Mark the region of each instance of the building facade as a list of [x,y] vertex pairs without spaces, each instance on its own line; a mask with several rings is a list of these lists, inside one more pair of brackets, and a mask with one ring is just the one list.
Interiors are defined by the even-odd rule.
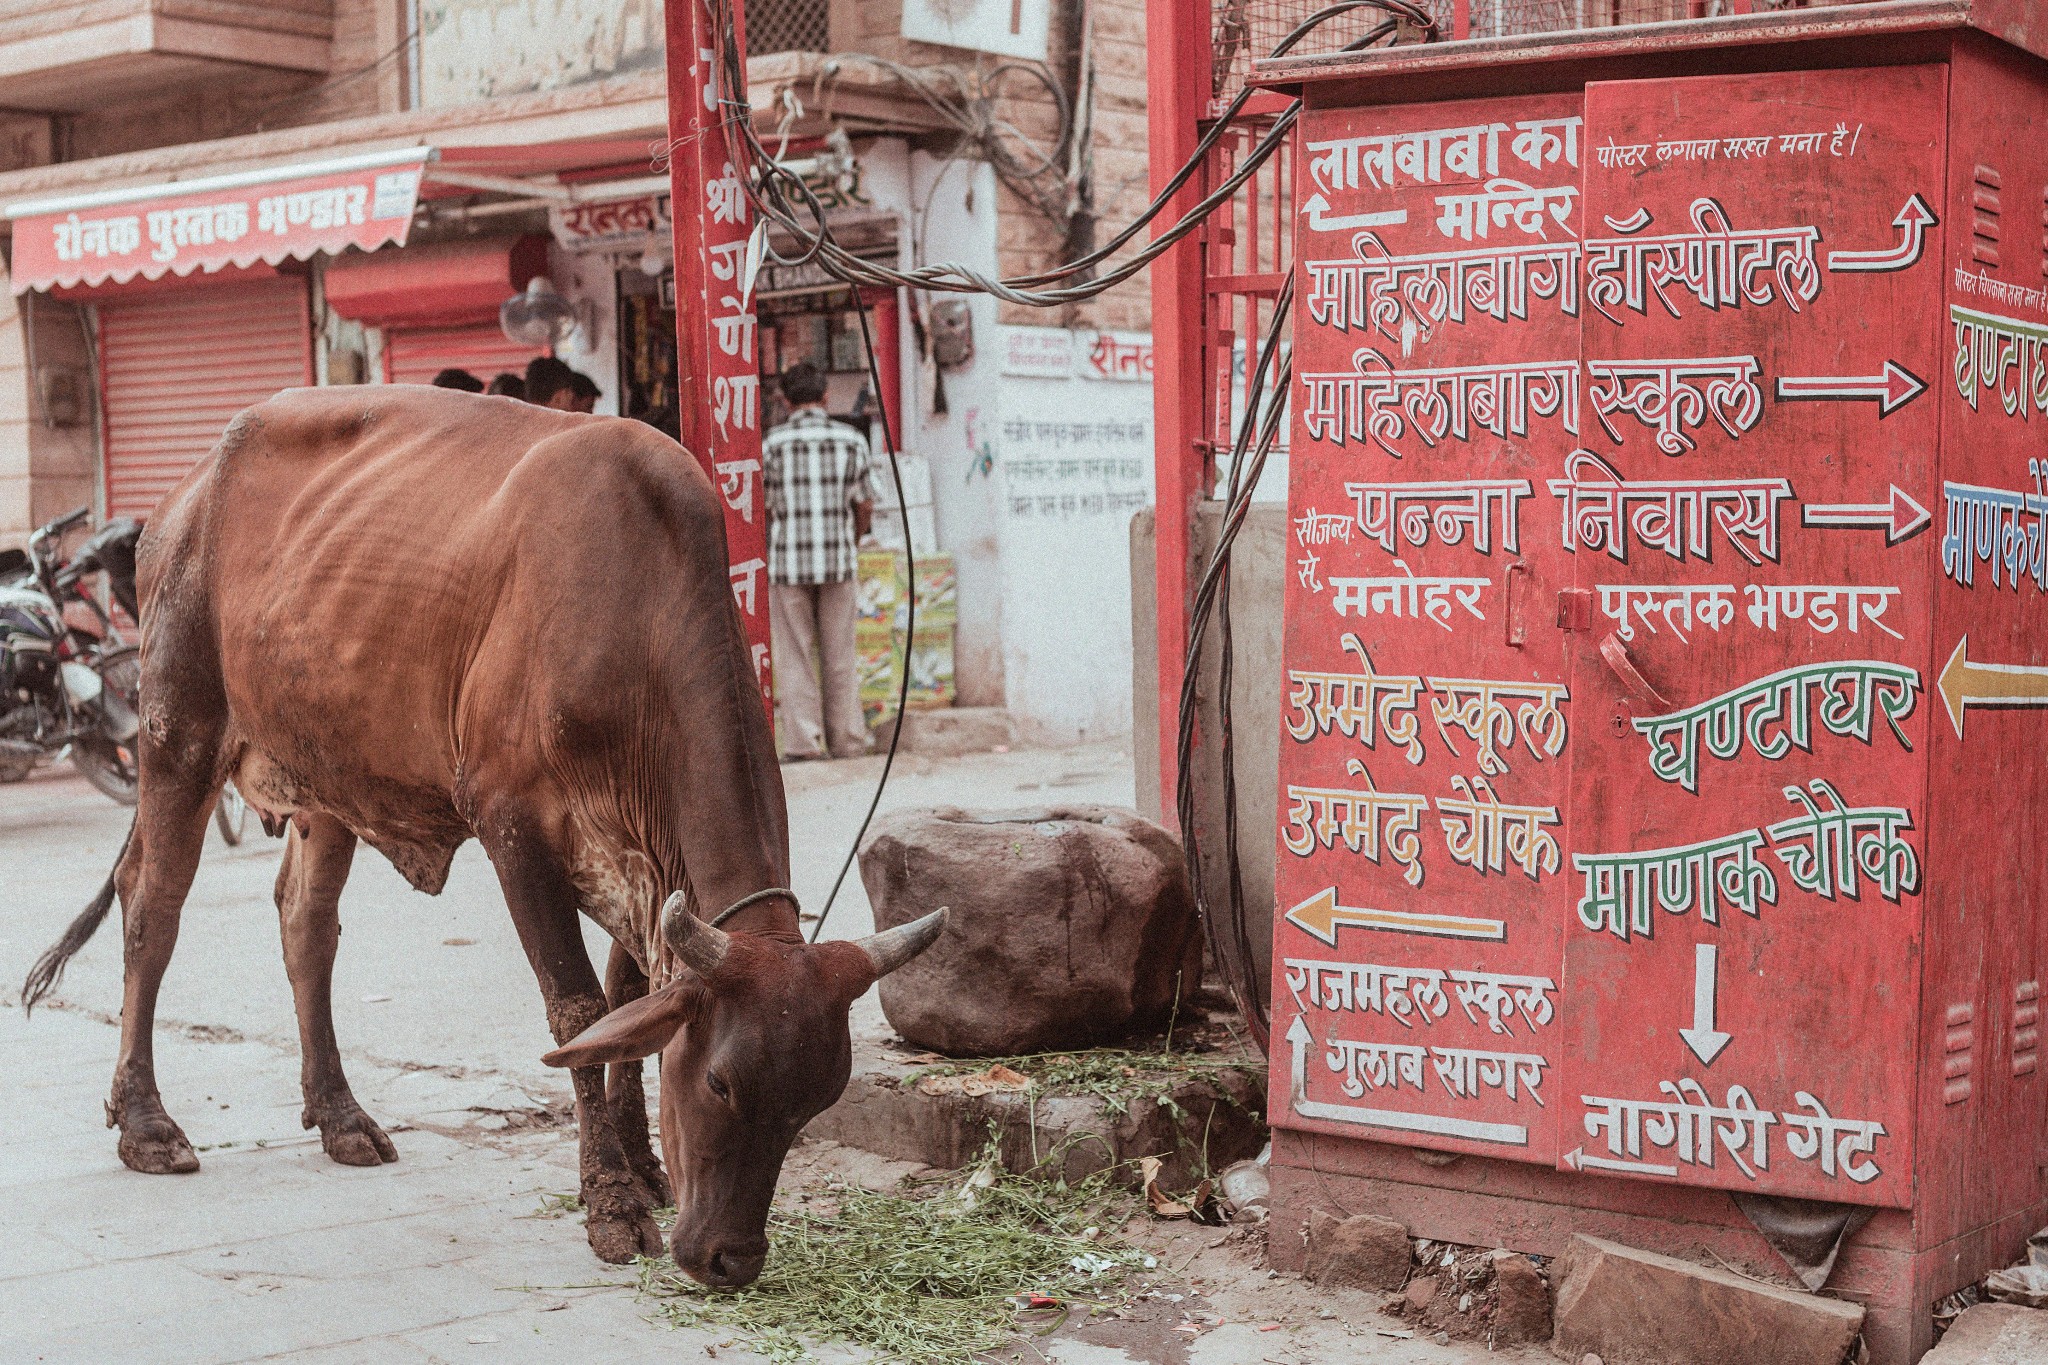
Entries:
[[[8,233],[8,287],[0,293],[0,545],[75,506],[143,518],[240,409],[291,385],[421,383],[447,365],[489,378],[551,348],[600,387],[599,412],[654,418],[677,401],[662,0],[98,0],[64,9],[0,0],[0,208]],[[954,670],[960,703],[1005,706],[1033,739],[1115,736],[1129,730],[1128,523],[1152,487],[1149,313],[1143,277],[1098,300],[1045,313],[970,296],[868,291],[884,392],[912,507],[885,527],[954,559],[960,596]],[[748,0],[749,78],[757,131],[817,194],[842,245],[889,265],[946,259],[1014,276],[1074,257],[1144,205],[1146,191],[1143,0],[1034,0],[980,7],[927,0]],[[834,412],[868,427],[878,418],[851,294],[813,267],[766,265],[755,282],[756,354],[764,381],[804,357],[828,370]],[[543,277],[560,298],[514,340],[500,306]],[[764,427],[780,416],[772,382],[763,384]]]

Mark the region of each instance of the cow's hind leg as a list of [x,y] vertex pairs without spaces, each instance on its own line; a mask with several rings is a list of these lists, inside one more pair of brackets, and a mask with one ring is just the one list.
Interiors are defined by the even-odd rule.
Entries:
[[[485,812],[475,824],[497,871],[513,920],[540,986],[551,1032],[558,1044],[565,1044],[606,1014],[606,999],[581,937],[577,893],[557,854],[533,830],[523,812],[500,810]],[[581,1195],[586,1211],[586,1233],[593,1251],[604,1261],[623,1264],[639,1254],[658,1255],[662,1248],[648,1193],[629,1163],[606,1096],[604,1066],[588,1066],[571,1069],[579,1125]]]
[[[643,1079],[643,1060],[610,1065],[606,1090],[608,1105],[630,1167],[647,1188],[649,1196],[657,1206],[670,1203],[670,1192],[663,1168],[651,1145]],[[621,944],[611,945],[605,980],[608,1009],[615,1010],[645,996],[650,983],[637,962]]]
[[336,1162],[354,1166],[371,1166],[398,1160],[397,1150],[382,1128],[361,1109],[344,1076],[332,1019],[332,975],[339,934],[338,902],[352,863],[357,837],[331,815],[313,814],[293,823],[275,888],[285,959],[293,993],[302,1050],[303,1127],[320,1129],[323,1150]]
[[143,1173],[188,1173],[199,1169],[198,1159],[181,1129],[165,1112],[154,1073],[153,1034],[158,994],[177,940],[183,906],[199,861],[218,786],[214,768],[219,727],[203,709],[182,710],[180,732],[173,739],[162,708],[146,708],[141,744],[141,780],[135,828],[115,873],[124,927],[124,981],[120,1053],[106,1113],[108,1125],[121,1129],[118,1151],[124,1165]]

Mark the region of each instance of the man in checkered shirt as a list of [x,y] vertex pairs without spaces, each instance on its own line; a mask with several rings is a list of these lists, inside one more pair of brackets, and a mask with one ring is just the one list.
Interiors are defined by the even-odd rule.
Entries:
[[[868,751],[869,739],[859,705],[855,645],[855,602],[858,540],[868,533],[872,512],[868,483],[869,453],[865,438],[855,428],[831,419],[824,408],[825,379],[814,365],[799,361],[780,377],[782,390],[793,409],[787,421],[767,434],[763,442],[763,479],[768,518],[768,553],[775,688],[787,759],[854,756]],[[815,652],[823,668],[822,696],[812,660]]]

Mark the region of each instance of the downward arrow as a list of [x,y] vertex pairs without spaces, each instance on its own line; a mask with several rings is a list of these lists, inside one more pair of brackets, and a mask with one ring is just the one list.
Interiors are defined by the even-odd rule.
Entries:
[[1715,1029],[1718,950],[1714,944],[1701,943],[1696,946],[1695,977],[1693,1000],[1693,1026],[1678,1030],[1682,1039],[1704,1066],[1711,1065],[1731,1040],[1731,1035]]

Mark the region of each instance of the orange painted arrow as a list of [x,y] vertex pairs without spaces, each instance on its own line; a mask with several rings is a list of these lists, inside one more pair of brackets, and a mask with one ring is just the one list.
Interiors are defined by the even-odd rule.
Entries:
[[1333,948],[1337,944],[1339,927],[1347,926],[1438,937],[1496,940],[1505,939],[1505,922],[1492,919],[1348,907],[1338,904],[1335,886],[1315,894],[1286,912],[1285,918]]
[[1938,685],[1958,738],[1962,738],[1965,708],[1973,706],[2026,707],[2048,708],[2048,666],[1985,664],[1967,660],[1967,635],[1962,637],[1939,676]]

